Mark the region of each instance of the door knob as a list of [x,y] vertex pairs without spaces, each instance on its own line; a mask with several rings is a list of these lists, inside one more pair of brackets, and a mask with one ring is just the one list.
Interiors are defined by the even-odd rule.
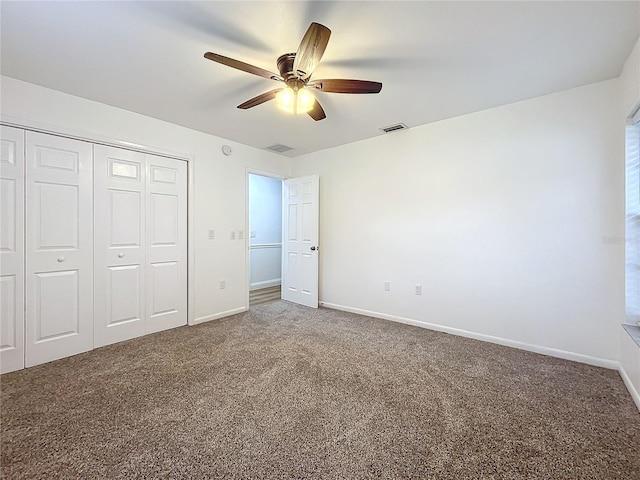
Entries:
[[122,258],[124,257],[124,253],[121,252],[117,254],[118,258]]
[[310,247],[311,251],[315,251],[317,248],[316,246],[312,246]]
[[62,262],[66,259],[62,256],[61,256],[57,258],[58,263],[59,262]]

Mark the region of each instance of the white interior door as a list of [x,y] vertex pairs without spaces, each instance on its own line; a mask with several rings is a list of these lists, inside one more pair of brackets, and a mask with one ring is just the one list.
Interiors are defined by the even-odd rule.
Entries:
[[147,301],[146,305],[147,325],[147,334],[187,324],[187,162],[147,154],[147,168],[146,243],[147,265]]
[[145,323],[145,222],[146,160],[144,154],[95,144],[94,149],[94,196],[95,200],[94,249],[94,346],[98,347],[143,335],[146,330]]
[[319,179],[318,174],[285,180],[283,184],[283,238],[282,299],[315,308],[318,308],[318,275],[319,197]]
[[26,300],[27,310],[26,333],[26,367],[31,366],[90,350],[93,346],[93,217],[92,144],[60,137],[27,131],[26,136],[27,239],[26,244]]
[[0,133],[1,144],[0,163],[0,326],[0,374],[24,368],[24,130],[2,126]]

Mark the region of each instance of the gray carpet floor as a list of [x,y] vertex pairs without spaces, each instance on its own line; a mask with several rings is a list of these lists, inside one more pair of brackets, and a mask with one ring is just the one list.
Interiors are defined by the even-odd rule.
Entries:
[[326,309],[313,310],[279,301],[255,307],[249,312],[194,327],[185,327],[125,342],[1,377],[1,472],[6,479],[47,478],[194,478],[299,478],[526,479],[640,479],[640,416],[617,372],[404,325]]

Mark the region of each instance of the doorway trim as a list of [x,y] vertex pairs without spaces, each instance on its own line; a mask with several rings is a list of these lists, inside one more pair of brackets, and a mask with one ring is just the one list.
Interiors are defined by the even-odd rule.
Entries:
[[290,177],[290,176],[278,173],[261,170],[253,168],[247,167],[245,175],[245,248],[245,276],[246,280],[245,291],[245,309],[249,311],[250,285],[251,280],[250,275],[250,256],[251,252],[250,243],[250,233],[249,229],[250,215],[250,200],[249,177],[250,174],[277,179],[283,181]]

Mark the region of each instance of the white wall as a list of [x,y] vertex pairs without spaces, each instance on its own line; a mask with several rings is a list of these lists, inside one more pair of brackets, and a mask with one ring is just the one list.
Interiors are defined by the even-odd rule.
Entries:
[[282,220],[282,179],[251,174],[249,178],[249,208],[250,252],[250,289],[258,289],[281,284]]
[[[621,110],[618,117],[618,123],[622,124],[627,117],[631,114],[640,103],[640,40],[638,40],[631,54],[627,60],[624,68],[620,76],[620,88],[622,93]],[[634,343],[630,336],[620,327],[617,324],[615,330],[619,336],[620,346],[620,360],[621,374],[635,401],[640,410],[640,347]],[[632,241],[632,237],[628,236],[627,241]]]
[[[244,230],[246,210],[246,169],[250,168],[285,175],[289,173],[290,159],[217,137],[102,104],[23,82],[4,76],[0,78],[1,110],[2,118],[46,125],[51,129],[72,132],[89,138],[121,140],[193,157],[193,202],[190,221],[193,234],[195,257],[194,287],[195,305],[192,314],[196,319],[205,320],[246,308],[247,273],[245,240],[230,240],[230,231]],[[226,158],[220,151],[224,143],[233,146],[233,154]],[[216,240],[208,240],[208,229],[215,229]],[[219,290],[220,279],[226,280],[226,289]]]
[[[320,173],[321,209],[320,298],[323,304],[401,320],[419,322],[439,328],[603,365],[615,366],[619,355],[618,325],[624,316],[624,164],[624,137],[619,125],[619,80],[611,80],[306,155],[293,160],[292,175]],[[414,285],[423,285],[423,296],[414,295]],[[391,281],[391,292],[384,292],[384,281]]]

